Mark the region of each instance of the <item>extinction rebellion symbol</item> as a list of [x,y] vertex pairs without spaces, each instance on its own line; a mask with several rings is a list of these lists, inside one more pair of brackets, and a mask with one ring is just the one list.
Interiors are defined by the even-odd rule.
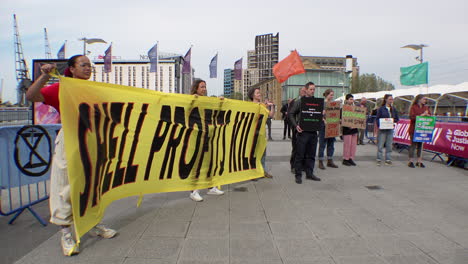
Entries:
[[44,175],[48,170],[50,166],[52,156],[51,149],[51,140],[47,131],[42,126],[25,126],[17,132],[15,142],[14,159],[17,167],[22,173],[29,176],[38,177]]

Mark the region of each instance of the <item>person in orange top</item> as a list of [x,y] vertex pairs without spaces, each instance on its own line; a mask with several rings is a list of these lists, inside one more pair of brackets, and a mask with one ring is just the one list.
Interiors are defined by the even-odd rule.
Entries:
[[415,125],[417,116],[430,116],[431,114],[429,107],[426,105],[427,99],[422,94],[418,94],[415,98],[411,106],[410,111],[410,124],[408,133],[409,133],[411,141],[411,145],[409,149],[409,161],[408,166],[411,168],[415,168],[415,164],[413,162],[415,149],[417,149],[417,160],[416,167],[425,168],[425,166],[422,162],[422,158],[423,142],[413,142],[414,137]]

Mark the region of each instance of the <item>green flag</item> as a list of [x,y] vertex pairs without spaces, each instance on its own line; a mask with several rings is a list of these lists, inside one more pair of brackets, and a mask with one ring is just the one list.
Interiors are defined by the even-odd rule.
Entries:
[[423,63],[407,67],[401,67],[400,70],[401,74],[400,77],[400,81],[402,85],[413,86],[411,85],[427,84],[428,82],[428,62]]

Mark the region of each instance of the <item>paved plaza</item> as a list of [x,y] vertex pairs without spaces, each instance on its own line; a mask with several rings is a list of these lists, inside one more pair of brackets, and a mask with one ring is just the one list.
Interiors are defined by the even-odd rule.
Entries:
[[[222,187],[227,193],[219,197],[206,195],[206,191],[201,192],[205,200],[199,203],[194,202],[188,198],[189,192],[146,195],[140,208],[136,208],[137,198],[133,197],[114,202],[106,211],[104,222],[119,231],[119,236],[109,240],[86,236],[82,238],[81,254],[71,257],[65,257],[61,254],[59,229],[51,224],[43,228],[27,211],[20,216],[14,225],[7,224],[10,217],[0,217],[1,243],[0,263],[33,264],[79,263],[86,264],[229,264],[297,264],[301,263],[340,264],[468,264],[468,171],[459,168],[447,167],[439,161],[430,162],[431,155],[425,152],[425,169],[407,167],[407,152],[393,152],[394,165],[377,167],[375,162],[376,146],[371,144],[357,147],[356,167],[341,166],[342,141],[336,143],[335,161],[341,167],[337,169],[315,170],[316,174],[323,181],[317,182],[303,179],[303,184],[296,184],[289,168],[290,140],[282,140],[282,121],[273,121],[273,140],[268,143],[267,166],[274,178],[238,183]],[[44,218],[49,218],[48,202],[35,206]]]

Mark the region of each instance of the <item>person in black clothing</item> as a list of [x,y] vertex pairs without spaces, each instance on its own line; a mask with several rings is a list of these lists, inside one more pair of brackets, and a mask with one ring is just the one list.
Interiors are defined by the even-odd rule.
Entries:
[[288,134],[288,138],[291,138],[291,127],[290,127],[287,113],[289,106],[292,100],[293,99],[289,98],[287,103],[284,104],[280,110],[282,114],[282,119],[284,123],[284,127],[283,140],[287,139],[286,138],[286,133]]
[[[353,128],[342,126],[343,142],[343,160],[342,164],[346,166],[356,166],[356,163],[354,161],[355,156],[356,152],[358,132],[358,128]],[[346,97],[345,104],[350,105],[354,105],[354,98],[352,94],[347,94]]]
[[[302,178],[303,162],[305,162],[306,179],[317,181],[322,180],[313,174],[316,153],[317,147],[318,136],[316,131],[303,131],[301,127],[296,120],[300,120],[301,110],[301,103],[302,97],[297,99],[288,115],[292,126],[297,132],[296,152],[295,159],[295,180],[297,184],[302,184]],[[314,97],[315,87],[314,83],[310,82],[306,84],[305,97]]]
[[293,107],[296,101],[298,101],[300,97],[305,96],[305,92],[306,88],[305,86],[300,88],[299,92],[299,96],[296,98],[292,99],[288,106],[288,111],[287,109],[288,115],[289,127],[291,128],[292,132],[292,141],[291,139],[292,148],[290,160],[291,171],[294,175],[295,173],[295,161],[296,149],[297,135],[297,131],[293,125],[290,116],[289,118],[289,114]]

